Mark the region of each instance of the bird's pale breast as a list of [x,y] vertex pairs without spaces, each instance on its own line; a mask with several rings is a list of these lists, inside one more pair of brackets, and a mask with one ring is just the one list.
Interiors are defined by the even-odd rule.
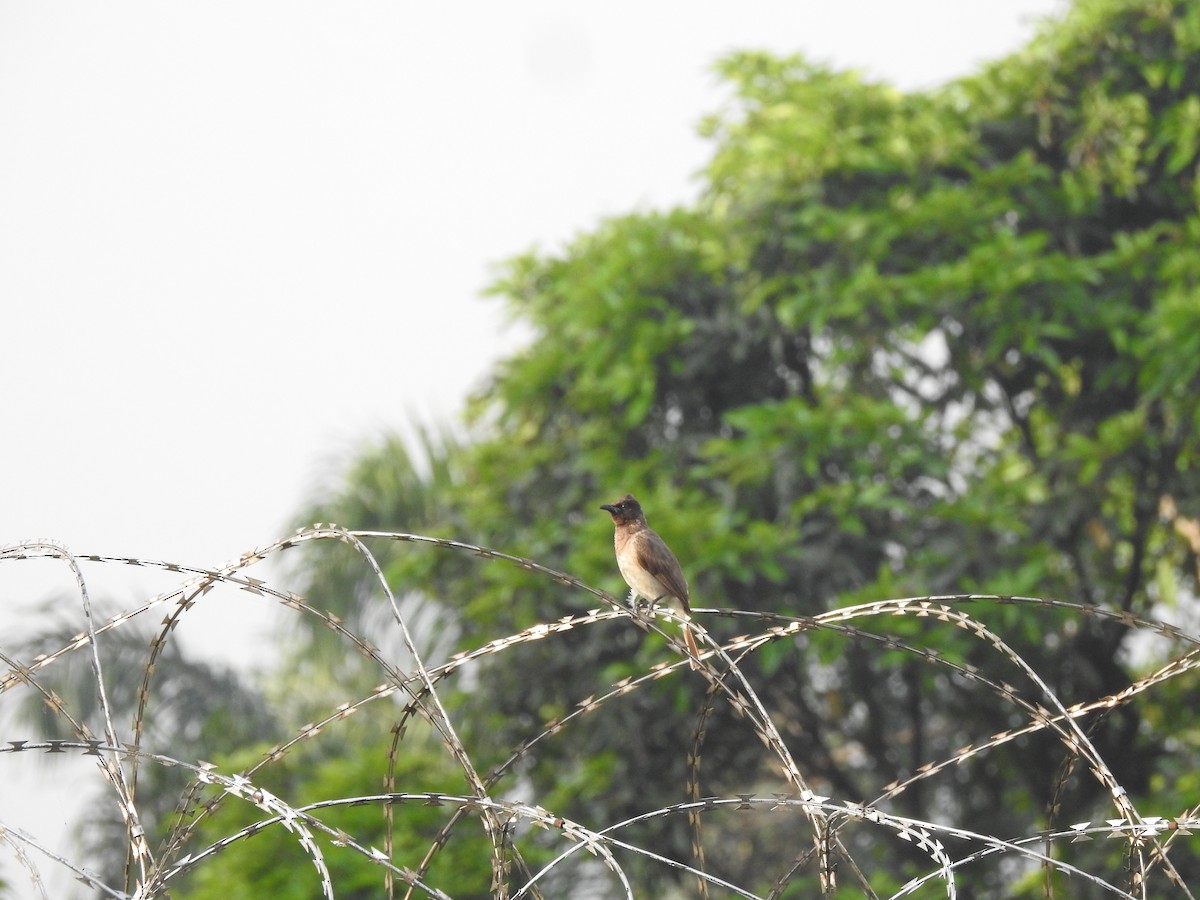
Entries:
[[639,596],[651,601],[660,599],[674,603],[669,591],[655,576],[642,567],[638,560],[638,541],[645,538],[645,533],[641,532],[630,536],[627,540],[621,541],[619,535],[616,544],[616,554],[618,567],[624,580]]

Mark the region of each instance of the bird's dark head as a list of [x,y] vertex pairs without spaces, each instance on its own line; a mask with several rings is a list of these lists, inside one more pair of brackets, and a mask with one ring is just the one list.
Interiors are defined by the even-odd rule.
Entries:
[[644,520],[644,515],[640,504],[632,494],[626,494],[623,498],[611,504],[604,504],[599,507],[609,512],[615,524],[620,525]]

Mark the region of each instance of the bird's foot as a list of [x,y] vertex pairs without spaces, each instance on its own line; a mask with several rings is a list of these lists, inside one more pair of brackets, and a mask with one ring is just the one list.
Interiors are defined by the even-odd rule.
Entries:
[[635,613],[642,616],[649,615],[653,608],[654,602],[642,596],[631,590],[627,599],[627,603],[631,606]]

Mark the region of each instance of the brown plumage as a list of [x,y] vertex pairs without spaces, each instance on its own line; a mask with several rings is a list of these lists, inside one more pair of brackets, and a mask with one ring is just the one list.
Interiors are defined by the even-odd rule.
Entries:
[[614,543],[618,568],[633,594],[653,605],[663,600],[678,609],[684,616],[683,638],[691,658],[691,666],[696,669],[699,654],[690,622],[689,590],[678,560],[660,536],[649,527],[641,506],[632,494],[627,494],[617,502],[599,507],[609,512],[615,525]]

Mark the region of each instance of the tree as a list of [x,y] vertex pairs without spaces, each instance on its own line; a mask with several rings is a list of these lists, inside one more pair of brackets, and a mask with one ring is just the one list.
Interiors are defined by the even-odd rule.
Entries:
[[[213,900],[244,895],[247,885],[254,885],[255,894],[286,900],[319,897],[319,877],[292,833],[277,826],[253,834],[196,868],[172,889],[172,896],[198,900]],[[327,740],[318,752],[311,745],[290,754],[256,778],[256,783],[300,806],[379,792],[380,759],[363,749],[386,745],[386,738],[356,723],[341,730],[332,746]],[[481,839],[466,848],[451,848],[437,860],[426,878],[452,897],[484,897],[489,875],[489,859],[486,845]],[[418,859],[436,838],[443,819],[442,810],[418,801],[394,805],[393,854],[400,859]],[[338,898],[375,898],[380,896],[381,870],[360,855],[339,851],[328,838],[320,841]],[[319,809],[321,820],[372,847],[385,847],[385,820],[380,803],[364,803]],[[419,740],[408,742],[392,773],[403,784],[435,778],[444,792],[458,784],[451,763],[436,749]],[[250,804],[226,804],[199,827],[195,846],[213,844],[266,818]],[[222,761],[235,771],[246,771],[260,762],[268,747],[247,747]]]
[[[705,127],[716,147],[703,197],[694,207],[611,219],[558,254],[532,253],[512,261],[494,289],[536,333],[529,347],[501,365],[472,408],[473,439],[431,455],[442,478],[415,509],[397,494],[371,495],[381,522],[517,553],[617,591],[608,522],[595,507],[631,489],[684,562],[697,605],[803,617],[859,602],[908,595],[979,592],[1057,598],[1076,607],[995,602],[974,610],[1070,704],[1113,695],[1149,657],[1129,620],[1194,606],[1198,546],[1187,539],[1200,515],[1200,300],[1199,295],[1200,4],[1192,0],[1083,0],[1021,52],[943,89],[909,95],[798,59],[740,52],[720,64],[736,95]],[[822,792],[855,799],[876,797],[932,760],[962,759],[938,786],[918,779],[891,802],[915,818],[987,824],[992,834],[1028,834],[1046,824],[1105,818],[1112,799],[1088,774],[1066,768],[1064,744],[1044,731],[985,753],[957,756],[957,748],[1026,721],[1006,702],[929,663],[935,656],[1002,687],[1012,669],[965,630],[902,616],[872,631],[930,650],[926,656],[874,644],[868,631],[811,630],[763,649],[744,662],[802,770]],[[657,681],[543,742],[523,759],[522,784],[577,820],[611,822],[680,800],[707,683],[681,678]],[[610,683],[669,655],[660,641],[616,620],[492,656],[461,702],[468,743],[485,766]],[[580,610],[594,600],[531,573],[416,547],[388,553],[388,576],[455,618],[463,648]],[[1166,738],[1178,723],[1169,698],[1195,684],[1187,673],[1163,690],[1089,718],[1090,736],[1122,785],[1175,815],[1196,803],[1194,778],[1165,788],[1161,770],[1194,771],[1195,750]],[[769,817],[712,819],[707,866],[760,892],[792,864],[796,842]],[[719,702],[706,720],[700,778],[706,793],[785,789],[747,726]],[[928,861],[856,831],[853,850],[879,891],[929,867]],[[375,452],[315,517],[343,521],[390,462]],[[691,837],[680,817],[655,820],[637,834],[665,856],[689,858]],[[1012,896],[1012,871],[982,867],[962,874],[977,896]],[[306,596],[362,596],[329,588],[319,567],[309,569]],[[747,626],[700,614],[717,638]],[[673,871],[648,867],[638,874],[659,891]],[[1195,861],[1179,860],[1184,876],[1200,879]],[[1090,859],[1119,870],[1100,845]],[[811,896],[817,875],[790,888]],[[1008,693],[1038,701],[1025,684]]]
[[[188,604],[183,603],[151,632],[141,623],[128,621],[104,635],[98,643],[98,656],[102,661],[107,702],[102,708],[90,656],[80,651],[82,634],[63,615],[64,597],[54,601],[51,625],[23,641],[25,659],[56,658],[55,666],[35,676],[44,693],[28,690],[17,708],[19,718],[48,740],[69,741],[105,738],[105,711],[127,744],[187,761],[210,756],[215,748],[244,746],[263,739],[273,729],[274,717],[268,701],[237,672],[195,658],[170,639],[171,627]],[[128,890],[135,874],[129,855],[128,823],[122,818],[110,784],[97,792],[86,819],[76,828],[76,836],[93,872],[110,887]],[[153,842],[167,834],[177,815],[177,805],[192,780],[190,771],[130,757],[124,767],[141,826]],[[3,685],[8,689],[26,678]]]

